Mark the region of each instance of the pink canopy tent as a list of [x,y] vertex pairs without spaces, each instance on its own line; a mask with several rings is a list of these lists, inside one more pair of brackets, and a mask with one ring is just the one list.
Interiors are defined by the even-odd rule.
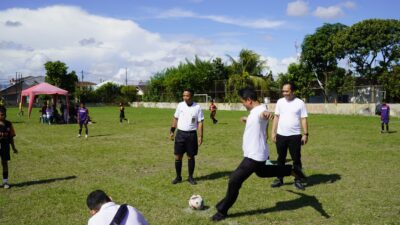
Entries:
[[68,91],[62,89],[52,85],[44,82],[31,87],[22,91],[21,96],[21,102],[23,102],[25,96],[25,99],[28,95],[29,97],[29,106],[28,113],[29,117],[30,117],[34,100],[37,94],[38,95],[51,95],[53,96],[54,104],[55,102],[56,104],[58,95],[65,95],[66,99],[67,109],[69,112],[69,100]]

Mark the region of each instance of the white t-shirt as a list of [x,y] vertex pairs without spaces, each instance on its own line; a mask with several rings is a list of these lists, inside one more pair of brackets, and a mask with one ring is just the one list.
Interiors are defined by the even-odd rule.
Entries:
[[178,129],[184,131],[192,131],[197,130],[198,122],[200,122],[204,120],[204,116],[202,111],[200,105],[194,102],[191,106],[189,106],[184,102],[180,102],[178,105],[174,115],[174,117],[178,119],[177,128]]
[[242,150],[243,148],[244,157],[250,158],[257,161],[267,161],[269,154],[269,149],[268,145],[266,141],[266,128],[269,120],[260,119],[260,114],[267,109],[265,105],[261,103],[261,105],[255,107],[251,110],[246,122],[246,126],[244,132]]
[[295,98],[289,102],[286,98],[282,98],[278,100],[275,109],[275,115],[279,115],[279,120],[277,130],[277,134],[284,136],[298,135],[301,134],[301,118],[305,118],[308,117],[307,111],[304,103],[301,99]]
[[[103,204],[99,211],[89,219],[88,224],[89,225],[109,225],[114,217],[120,206],[121,205],[118,205],[113,202],[110,202]],[[122,225],[148,225],[148,223],[143,216],[138,210],[133,207],[128,205],[127,208],[128,208],[128,212],[121,224]]]

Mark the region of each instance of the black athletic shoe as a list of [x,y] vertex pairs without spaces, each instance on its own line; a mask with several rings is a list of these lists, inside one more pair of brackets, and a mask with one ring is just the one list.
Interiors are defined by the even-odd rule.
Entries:
[[191,185],[195,185],[198,183],[193,179],[195,178],[190,177],[189,176],[188,181]]
[[298,189],[301,190],[305,190],[305,186],[300,182],[302,181],[297,180],[294,182],[294,186]]
[[176,177],[172,182],[172,184],[176,184],[182,182],[182,177]]
[[282,186],[283,184],[283,180],[281,179],[278,179],[274,180],[274,181],[271,185],[272,188],[276,188]]
[[223,220],[228,216],[220,212],[217,212],[217,213],[213,215],[210,219],[215,222],[217,222]]

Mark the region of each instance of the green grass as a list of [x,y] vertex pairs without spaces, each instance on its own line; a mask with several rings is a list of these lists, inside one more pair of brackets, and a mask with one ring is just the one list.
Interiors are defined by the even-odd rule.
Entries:
[[[20,153],[12,156],[10,163],[10,183],[15,186],[8,190],[0,189],[0,225],[23,224],[63,224],[67,225],[86,224],[90,216],[85,202],[88,192],[97,189],[104,189],[117,203],[128,203],[139,209],[150,223],[155,225],[180,224],[213,224],[208,219],[215,211],[214,205],[224,196],[229,176],[242,159],[241,141],[244,125],[238,121],[247,112],[229,111],[218,111],[217,117],[220,123],[214,126],[206,114],[204,141],[197,158],[195,175],[199,184],[193,187],[186,181],[177,185],[169,184],[175,175],[174,168],[173,143],[167,139],[174,110],[126,108],[126,115],[131,120],[130,124],[118,124],[118,107],[88,108],[96,123],[89,126],[89,139],[77,139],[77,125],[44,125],[38,123],[38,109],[34,109],[31,119],[16,117],[16,108],[8,110],[8,119],[13,122],[17,133],[15,141]],[[400,175],[400,120],[393,117],[390,124],[393,134],[379,134],[380,126],[378,117],[318,115],[310,115],[310,142],[303,148],[302,157],[305,170],[310,179],[306,191],[297,191],[292,184],[292,179],[286,179],[286,185],[277,189],[269,188],[273,179],[260,179],[254,174],[244,183],[237,201],[229,212],[231,217],[218,224],[400,224]],[[208,208],[202,211],[191,211],[186,200],[193,194],[201,194]],[[276,148],[271,142],[271,159],[276,159]],[[183,166],[184,179],[187,173],[187,163],[185,159]]]

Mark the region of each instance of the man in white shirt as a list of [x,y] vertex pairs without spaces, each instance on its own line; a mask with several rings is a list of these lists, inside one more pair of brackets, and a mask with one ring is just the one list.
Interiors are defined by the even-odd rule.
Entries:
[[[192,99],[194,92],[190,89],[185,89],[183,93],[183,101],[179,103],[173,117],[172,123],[170,131],[170,139],[175,141],[174,146],[175,162],[176,178],[172,182],[172,184],[176,184],[182,181],[181,171],[182,167],[182,159],[184,154],[186,153],[188,158],[188,171],[189,175],[188,180],[190,184],[195,185],[197,184],[193,177],[195,166],[195,157],[198,152],[198,147],[202,144],[203,138],[203,126],[204,116],[200,106],[195,102],[194,103]],[[174,134],[176,128],[178,129],[175,139]]]
[[269,148],[266,139],[267,135],[266,133],[269,115],[267,111],[266,105],[260,103],[257,99],[257,95],[255,90],[251,88],[245,88],[238,91],[242,103],[250,113],[248,117],[241,120],[247,122],[243,136],[243,144],[242,146],[244,158],[238,167],[230,176],[226,196],[216,205],[217,213],[211,217],[211,220],[218,221],[225,219],[229,209],[235,202],[239,194],[239,191],[244,181],[254,173],[258,176],[263,178],[267,177],[284,176],[292,175],[298,177],[302,177],[303,175],[292,169],[292,165],[265,165],[269,155]]
[[[282,93],[284,97],[278,100],[275,109],[275,115],[272,128],[271,137],[272,141],[275,142],[278,154],[278,165],[284,165],[286,161],[287,150],[288,148],[292,159],[294,168],[298,170],[302,170],[301,155],[301,145],[308,143],[308,125],[307,120],[308,114],[304,102],[294,96],[295,87],[293,84],[287,83],[282,86]],[[283,177],[279,177],[272,183],[271,187],[279,187],[283,185]],[[294,184],[297,189],[303,190],[305,189],[301,179],[296,178]],[[301,134],[301,127],[303,130],[303,134]]]
[[[131,206],[127,205],[127,209],[126,213],[120,213],[123,211],[119,211],[120,205],[115,204],[111,199],[103,190],[97,190],[90,193],[87,198],[87,205],[89,209],[92,216],[88,221],[88,225],[109,225],[113,222],[120,221],[120,223],[115,224],[122,225],[148,225],[148,223],[143,216],[138,210]],[[116,215],[118,211],[118,217]]]

